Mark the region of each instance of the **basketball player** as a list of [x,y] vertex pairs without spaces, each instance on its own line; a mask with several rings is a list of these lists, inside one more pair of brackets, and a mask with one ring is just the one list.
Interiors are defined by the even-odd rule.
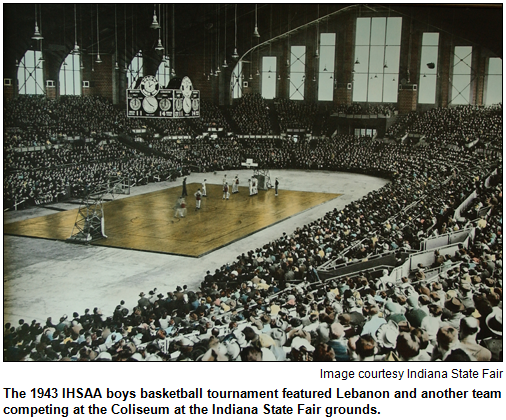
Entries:
[[236,175],[234,180],[233,182],[232,189],[232,193],[234,194],[239,192],[238,188],[239,184],[239,182],[238,175]]
[[194,193],[196,200],[196,211],[200,209],[201,207],[201,202],[202,194],[200,188],[199,188],[195,194]]
[[251,179],[248,179],[249,189],[250,196],[253,195],[253,184]]
[[226,176],[227,176],[225,173],[223,180],[222,179],[222,183],[224,186],[226,182],[227,184],[227,180]]
[[182,187],[182,197],[186,197],[188,195],[187,190],[186,183],[187,177],[184,177]]
[[223,199],[229,199],[230,195],[229,189],[228,182],[224,182],[226,183],[223,186]]
[[277,177],[275,180],[275,196],[278,196],[278,190],[279,182]]
[[207,181],[205,178],[204,180],[201,184],[201,189],[202,195],[203,197],[207,197],[206,188],[206,181]]
[[257,180],[258,179],[254,178],[252,180],[252,186],[253,194],[258,194],[258,191]]
[[181,217],[181,218],[186,216],[187,211],[186,207],[186,203],[184,197],[180,197],[177,202],[175,209],[176,209],[175,216],[173,217]]

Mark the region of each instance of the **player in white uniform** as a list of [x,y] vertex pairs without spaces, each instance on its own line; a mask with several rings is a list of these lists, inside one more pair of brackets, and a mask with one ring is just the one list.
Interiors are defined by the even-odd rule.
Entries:
[[258,194],[258,180],[255,178],[253,178],[252,181],[252,186],[253,194]]
[[196,210],[199,210],[201,207],[201,202],[202,194],[200,188],[199,188],[195,194],[194,193],[196,200]]
[[232,190],[232,194],[234,194],[239,192],[238,185],[239,187],[239,180],[238,175],[236,175],[234,181],[233,179]]
[[227,182],[225,182],[225,184],[223,186],[223,199],[227,199],[228,200],[230,196],[230,190]]
[[250,196],[253,195],[253,184],[251,179],[248,179],[249,188],[249,192]]

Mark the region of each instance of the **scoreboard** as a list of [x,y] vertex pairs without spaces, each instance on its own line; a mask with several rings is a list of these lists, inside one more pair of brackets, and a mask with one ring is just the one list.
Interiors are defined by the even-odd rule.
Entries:
[[200,118],[200,91],[194,90],[191,81],[187,76],[183,78],[179,89],[160,89],[159,84],[154,76],[145,76],[139,85],[138,89],[127,89],[126,101],[127,117],[136,118]]

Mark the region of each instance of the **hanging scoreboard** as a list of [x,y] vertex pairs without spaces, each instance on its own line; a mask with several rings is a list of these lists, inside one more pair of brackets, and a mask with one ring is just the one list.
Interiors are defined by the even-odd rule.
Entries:
[[127,117],[136,118],[200,118],[200,91],[194,90],[190,79],[186,76],[182,79],[180,89],[161,89],[157,80],[154,76],[145,76],[140,83],[138,89],[128,89],[126,97]]

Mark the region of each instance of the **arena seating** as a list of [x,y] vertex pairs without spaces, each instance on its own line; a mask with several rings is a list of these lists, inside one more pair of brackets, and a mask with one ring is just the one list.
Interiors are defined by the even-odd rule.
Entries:
[[[200,289],[193,291],[183,286],[171,291],[143,291],[135,308],[120,301],[113,314],[102,314],[98,307],[92,310],[77,308],[71,319],[63,315],[58,322],[37,320],[4,326],[4,360],[161,360],[287,360],[308,361],[387,360],[417,361],[436,360],[502,360],[502,157],[490,161],[485,150],[502,142],[502,116],[498,109],[465,107],[414,114],[404,121],[406,132],[423,132],[429,145],[416,147],[345,135],[334,135],[297,143],[287,140],[239,139],[235,135],[216,138],[199,135],[191,144],[168,142],[153,134],[163,131],[196,135],[191,127],[148,124],[152,148],[165,154],[148,156],[105,136],[105,131],[115,133],[141,126],[118,115],[112,106],[96,98],[89,99],[112,119],[101,120],[92,115],[88,126],[76,116],[78,99],[61,104],[37,98],[24,98],[9,105],[6,122],[9,145],[5,160],[4,197],[12,202],[24,198],[45,199],[47,192],[56,197],[69,184],[77,190],[101,179],[110,169],[130,173],[133,180],[145,179],[153,164],[165,169],[192,164],[206,170],[239,168],[243,156],[251,157],[269,167],[357,172],[390,178],[391,183],[346,206],[258,248],[242,254],[214,273],[207,272]],[[268,112],[261,97],[246,97],[232,114],[244,133],[269,133]],[[94,132],[93,141],[74,145],[63,139],[71,135],[88,136]],[[33,140],[44,144],[48,139],[52,146],[36,151],[19,151]],[[30,110],[41,105],[48,110],[37,118],[40,128],[28,118]],[[472,139],[480,140],[472,147],[464,147]],[[259,116],[255,123],[249,121],[253,113]],[[89,170],[82,179],[83,164]],[[400,134],[400,125],[391,133]]]

